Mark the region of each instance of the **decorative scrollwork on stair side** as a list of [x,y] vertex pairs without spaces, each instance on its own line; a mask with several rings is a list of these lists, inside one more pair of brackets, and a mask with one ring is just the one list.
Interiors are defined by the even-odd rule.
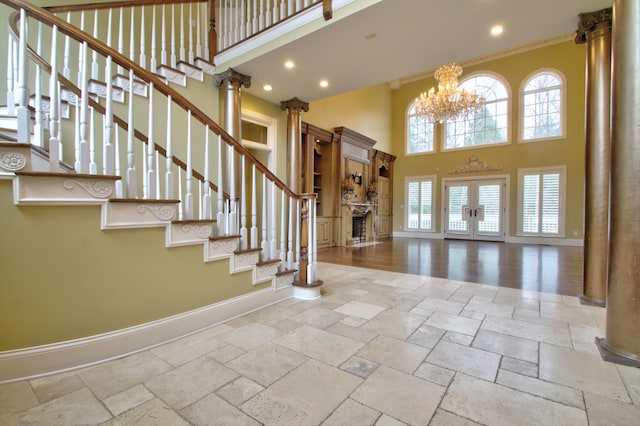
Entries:
[[193,232],[198,238],[205,239],[210,237],[212,233],[212,228],[208,225],[186,224],[182,226],[182,231],[186,233]]
[[165,205],[153,205],[141,204],[136,207],[137,213],[143,214],[148,211],[154,215],[158,219],[164,221],[168,221],[174,219],[175,213],[175,208]]
[[63,182],[63,187],[70,190],[77,186],[83,189],[88,193],[94,197],[101,199],[105,199],[111,196],[113,192],[113,188],[111,184],[106,181],[97,181],[86,179],[68,179]]
[[22,153],[14,152],[4,152],[0,157],[0,167],[8,171],[13,172],[18,171],[22,169],[26,166],[27,162],[27,158]]

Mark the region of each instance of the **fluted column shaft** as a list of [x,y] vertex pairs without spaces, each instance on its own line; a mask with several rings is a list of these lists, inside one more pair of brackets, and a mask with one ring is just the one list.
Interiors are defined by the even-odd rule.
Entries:
[[610,124],[611,78],[611,38],[612,10],[609,8],[595,12],[580,14],[579,26],[575,43],[587,43],[585,102],[586,107],[585,124],[586,152],[585,175],[585,218],[584,241],[584,282],[583,293],[579,296],[582,303],[605,306],[606,298],[609,230],[609,192],[611,149]]
[[281,102],[281,109],[288,111],[287,126],[287,183],[291,190],[296,193],[300,193],[302,188],[301,183],[302,169],[301,171],[302,159],[301,149],[302,143],[302,111],[308,112],[309,108],[308,103],[302,101],[294,97],[293,99]]
[[[215,74],[214,79],[214,85],[219,86],[224,85],[224,104],[223,108],[224,120],[224,129],[233,137],[240,142],[242,141],[241,126],[241,90],[243,86],[247,88],[251,86],[251,77],[241,74],[230,68],[223,73]],[[225,161],[222,163],[224,168],[223,173],[224,191],[231,193],[232,189],[239,190],[240,180],[240,157],[236,155],[233,148],[227,145],[225,149]]]
[[640,198],[637,193],[640,180],[640,82],[637,77],[640,73],[640,0],[615,0],[613,8],[613,37],[612,148],[609,264],[607,298],[606,338],[599,341],[599,347],[604,359],[640,367],[640,261]]

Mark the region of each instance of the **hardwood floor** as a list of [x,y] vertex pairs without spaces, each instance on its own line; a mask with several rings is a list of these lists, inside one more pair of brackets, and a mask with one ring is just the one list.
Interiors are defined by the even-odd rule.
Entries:
[[402,238],[393,238],[376,244],[357,247],[338,247],[318,249],[318,261],[323,262],[414,274],[494,285],[505,287],[575,296],[583,292],[583,247],[566,247],[455,240],[441,240]]

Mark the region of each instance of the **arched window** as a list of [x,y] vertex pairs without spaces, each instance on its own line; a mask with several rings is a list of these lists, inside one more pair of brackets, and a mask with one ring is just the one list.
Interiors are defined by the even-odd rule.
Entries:
[[423,114],[416,113],[416,103],[414,102],[409,107],[406,118],[406,154],[417,154],[430,152],[434,152],[434,124]]
[[522,90],[522,113],[521,140],[532,140],[554,138],[564,136],[564,115],[563,111],[564,89],[563,77],[556,71],[544,70],[533,74],[524,84]]
[[463,116],[453,121],[445,122],[445,137],[444,146],[445,150],[493,144],[508,143],[509,105],[509,95],[506,85],[494,75],[488,74],[476,74],[461,83],[458,88],[475,93],[483,97],[485,102],[479,110],[465,117]]

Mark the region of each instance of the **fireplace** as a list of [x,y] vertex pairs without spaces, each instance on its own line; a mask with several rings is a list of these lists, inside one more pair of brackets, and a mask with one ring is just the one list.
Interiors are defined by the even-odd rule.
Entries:
[[366,223],[365,216],[352,216],[352,243],[354,244],[366,242]]

